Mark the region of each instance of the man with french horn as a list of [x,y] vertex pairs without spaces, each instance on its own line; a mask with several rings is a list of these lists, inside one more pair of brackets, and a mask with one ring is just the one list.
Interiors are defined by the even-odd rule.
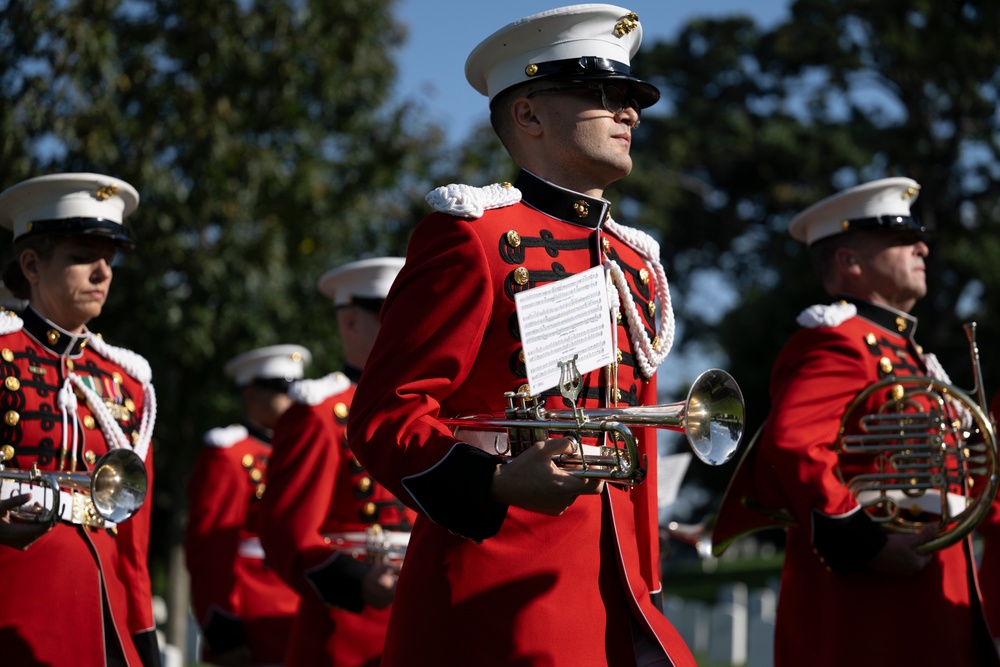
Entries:
[[824,289],[836,302],[808,307],[797,320],[801,327],[784,346],[771,371],[771,412],[756,441],[744,457],[723,502],[713,536],[717,555],[741,534],[769,525],[785,526],[787,537],[775,631],[775,667],[824,666],[959,665],[966,667],[1000,664],[984,622],[969,534],[995,492],[995,479],[973,462],[996,456],[972,432],[996,442],[986,411],[953,388],[939,362],[916,343],[917,320],[908,313],[926,293],[925,261],[929,253],[924,229],[910,211],[920,191],[916,181],[895,176],[848,188],[811,206],[791,220],[789,234],[805,244]]
[[[382,311],[382,327],[354,399],[348,439],[366,469],[418,513],[394,603],[382,666],[417,665],[451,666],[572,665],[580,667],[696,664],[684,643],[656,605],[659,590],[655,434],[640,433],[639,454],[649,463],[646,481],[636,485],[582,477],[555,465],[553,458],[601,448],[586,441],[532,434],[524,452],[508,459],[514,436],[467,429],[460,435],[445,421],[467,412],[504,410],[505,392],[539,395],[546,408],[612,408],[656,403],[655,370],[671,348],[672,312],[657,243],[647,235],[614,222],[604,188],[631,172],[630,143],[642,110],[658,100],[658,89],[633,75],[630,64],[643,34],[637,14],[608,4],[557,8],[511,23],[483,41],[466,60],[466,78],[490,103],[494,130],[521,171],[515,182],[479,187],[451,184],[426,197],[435,210],[413,232],[404,266]],[[586,286],[588,308],[561,308],[549,301],[548,327],[596,322],[595,332],[609,334],[609,360],[567,382],[567,394],[533,386],[528,328],[519,324],[524,300],[566,282]]]

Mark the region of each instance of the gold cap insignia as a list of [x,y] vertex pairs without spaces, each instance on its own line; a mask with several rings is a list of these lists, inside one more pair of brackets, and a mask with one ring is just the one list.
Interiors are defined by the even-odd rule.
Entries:
[[573,210],[576,215],[581,218],[586,218],[589,214],[589,203],[584,200],[579,200],[573,203]]
[[614,31],[615,36],[620,38],[630,33],[638,27],[638,17],[636,13],[630,12],[623,17],[616,23]]
[[108,184],[98,189],[95,193],[95,197],[100,200],[106,200],[118,193],[120,187],[116,184]]
[[896,318],[895,322],[897,327],[897,330],[901,333],[905,331],[907,327],[907,323],[906,319],[900,316]]

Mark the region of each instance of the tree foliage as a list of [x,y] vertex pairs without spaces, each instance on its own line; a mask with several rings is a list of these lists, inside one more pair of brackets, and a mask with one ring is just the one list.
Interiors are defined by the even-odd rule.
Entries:
[[154,554],[161,563],[170,544],[176,542],[187,472],[206,429],[239,418],[236,394],[220,369],[230,356],[260,345],[291,342],[309,345],[315,356],[311,376],[339,367],[340,355],[331,305],[314,290],[317,278],[329,267],[360,257],[403,253],[437,150],[440,134],[389,97],[395,71],[392,59],[404,33],[392,18],[393,0],[291,1],[218,0],[199,4],[177,0],[41,0],[0,2],[0,184],[6,187],[28,177],[62,171],[93,171],[115,175],[137,186],[142,200],[129,220],[140,246],[117,265],[109,303],[92,327],[112,343],[132,348],[151,361],[159,408],[154,444],[157,472]]
[[[795,326],[795,315],[809,304],[829,302],[808,264],[804,249],[786,235],[793,214],[839,189],[884,176],[906,175],[923,185],[914,213],[935,229],[928,269],[929,294],[914,310],[920,318],[918,341],[938,355],[959,386],[972,387],[969,347],[960,324],[977,319],[986,389],[1000,390],[1000,353],[992,343],[1000,339],[1000,210],[996,207],[1000,170],[998,98],[1000,94],[1000,15],[994,3],[981,0],[942,3],[931,0],[796,0],[789,20],[766,31],[745,18],[691,21],[674,41],[646,45],[636,67],[660,87],[665,101],[645,115],[635,143],[636,172],[616,188],[637,215],[630,221],[658,232],[689,345],[694,340],[723,356],[746,394],[750,435],[763,420],[769,408],[767,390],[771,363]],[[732,292],[733,307],[719,311],[718,296],[703,287],[714,272]],[[728,477],[729,469],[705,474],[718,483]]]

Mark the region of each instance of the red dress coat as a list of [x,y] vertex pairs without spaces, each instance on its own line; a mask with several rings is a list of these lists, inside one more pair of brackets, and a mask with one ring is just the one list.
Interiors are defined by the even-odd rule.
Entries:
[[[838,456],[834,449],[842,416],[858,393],[887,376],[928,375],[928,360],[914,340],[917,321],[909,315],[858,301],[812,307],[799,318],[804,327],[795,333],[778,356],[771,375],[771,413],[753,449],[748,452],[723,503],[716,526],[716,538],[724,539],[756,528],[746,503],[790,519],[776,620],[775,667],[812,666],[960,665],[965,667],[999,664],[983,624],[970,539],[937,551],[924,569],[913,576],[888,576],[863,569],[888,538],[860,507],[836,471]],[[843,467],[845,477],[873,469],[873,458],[860,457]],[[886,393],[873,394],[859,414],[873,414],[887,398]]]
[[[151,439],[155,410],[149,364],[137,354],[108,345],[92,334],[75,335],[60,329],[28,308],[21,319],[9,312],[0,316],[0,374],[5,378],[0,393],[0,410],[5,415],[0,430],[0,444],[13,446],[14,455],[7,468],[30,469],[35,463],[41,471],[90,469],[94,461],[114,447],[128,447],[144,458],[149,482],[145,503],[133,517],[113,527],[92,527],[61,521],[24,551],[0,545],[0,571],[5,573],[0,600],[0,663],[14,665],[106,665],[105,640],[109,641],[109,653],[124,655],[129,666],[159,664],[147,560],[153,473]],[[16,495],[11,487],[5,487],[3,496]]]
[[374,609],[361,601],[361,582],[370,567],[352,554],[335,549],[337,535],[363,532],[376,525],[387,531],[410,531],[414,516],[383,487],[373,481],[352,455],[345,439],[345,427],[355,387],[343,373],[334,373],[318,380],[301,380],[293,384],[288,394],[297,402],[282,415],[274,429],[272,458],[268,472],[268,488],[264,498],[266,521],[261,533],[267,557],[284,580],[302,595],[289,651],[286,657],[285,667],[324,665],[340,667],[377,667],[382,654],[390,608]]
[[[640,632],[669,655],[675,665],[695,665],[690,653],[652,598],[659,591],[655,437],[638,433],[650,469],[645,482],[633,488],[608,484],[601,495],[580,496],[560,517],[550,517],[490,501],[489,488],[499,457],[460,441],[437,418],[504,408],[504,392],[518,390],[526,381],[513,297],[517,292],[567,277],[612,259],[621,268],[634,304],[633,320],[651,340],[656,338],[656,271],[629,243],[602,227],[609,216],[608,202],[558,188],[522,171],[514,189],[451,187],[445,190],[456,196],[455,214],[435,213],[423,220],[413,234],[404,265],[382,311],[383,323],[357,392],[348,429],[350,444],[373,476],[419,513],[396,593],[383,665],[633,665],[632,632]],[[617,328],[619,355],[617,397],[619,406],[655,403],[655,378],[637,370],[639,353],[625,317]],[[585,374],[581,405],[593,407],[610,404],[604,370]],[[544,394],[548,405],[563,408],[562,398],[550,391]]]
[[[985,614],[993,636],[1000,638],[1000,500],[995,500],[990,511],[977,530],[984,540],[980,563],[979,580]],[[990,411],[995,423],[1000,415],[1000,392],[994,395],[990,407]]]
[[254,426],[233,425],[210,430],[205,437],[205,444],[195,462],[188,485],[189,515],[185,538],[185,557],[190,574],[193,607],[205,641],[204,659],[211,662],[211,656],[241,646],[250,647],[252,665],[281,664],[287,649],[299,600],[298,594],[285,584],[265,559],[259,536],[262,521],[261,501],[267,482],[267,468],[272,451],[269,434]]

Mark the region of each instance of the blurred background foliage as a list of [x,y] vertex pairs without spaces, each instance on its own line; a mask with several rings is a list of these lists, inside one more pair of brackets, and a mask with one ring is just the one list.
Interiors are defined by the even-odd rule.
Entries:
[[[93,329],[150,359],[160,403],[155,445],[157,475],[152,559],[160,593],[177,569],[187,473],[205,430],[238,418],[236,395],[220,371],[225,359],[258,345],[300,342],[314,351],[313,377],[340,367],[332,309],[315,291],[315,280],[327,268],[360,257],[404,253],[409,233],[427,209],[423,194],[448,181],[479,185],[511,179],[515,170],[487,126],[449,144],[442,130],[413,107],[389,97],[404,28],[393,19],[393,0],[186,1],[182,0],[0,0],[0,188],[37,175],[61,171],[96,171],[121,177],[138,187],[143,201],[129,221],[141,244],[118,264],[109,304]],[[918,304],[919,340],[938,355],[959,386],[972,386],[969,348],[960,324],[977,319],[986,388],[1000,388],[1000,306],[999,162],[1000,10],[989,0],[795,0],[788,21],[766,30],[743,18],[691,21],[673,42],[647,42],[635,62],[636,70],[660,87],[664,100],[645,113],[634,140],[635,172],[607,191],[619,221],[649,230],[659,238],[682,336],[676,350],[687,362],[663,365],[667,387],[687,387],[702,361],[727,368],[744,388],[751,434],[766,416],[769,367],[803,307],[827,300],[810,271],[803,248],[786,236],[790,216],[828,194],[863,181],[894,175],[912,176],[924,187],[914,212],[936,229],[929,264],[930,295]],[[694,519],[710,514],[732,469],[693,468],[689,476],[712,491],[691,511]]]

